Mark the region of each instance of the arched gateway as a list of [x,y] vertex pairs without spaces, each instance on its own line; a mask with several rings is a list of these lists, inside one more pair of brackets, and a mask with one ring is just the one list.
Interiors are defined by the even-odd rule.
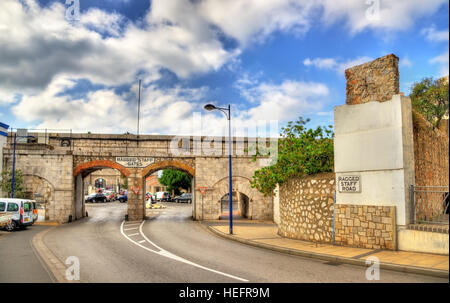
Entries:
[[[34,143],[20,143],[16,145],[16,168],[22,170],[26,179],[36,177],[46,179],[53,189],[52,202],[48,207],[47,219],[66,223],[71,215],[74,220],[85,216],[84,191],[84,178],[96,170],[110,168],[118,170],[128,180],[128,220],[142,220],[145,216],[145,181],[148,176],[159,170],[168,168],[177,169],[188,173],[192,179],[192,190],[193,194],[192,213],[194,220],[219,219],[222,213],[220,201],[227,184],[228,168],[228,154],[220,155],[216,153],[205,153],[194,149],[196,140],[190,139],[190,149],[183,144],[183,149],[178,148],[181,138],[170,136],[147,136],[121,135],[59,134],[50,134],[44,144]],[[250,182],[255,170],[265,165],[266,159],[251,160],[253,156],[238,152],[239,156],[233,155],[233,188],[249,197],[248,207],[251,219],[272,219],[272,198],[264,196],[250,187]],[[9,133],[8,144],[4,149],[4,162],[7,166],[12,164],[13,143],[13,134]],[[203,197],[197,189],[200,186],[209,188]],[[248,150],[248,144],[244,141],[243,150]],[[226,150],[226,142],[222,141],[222,150]]]

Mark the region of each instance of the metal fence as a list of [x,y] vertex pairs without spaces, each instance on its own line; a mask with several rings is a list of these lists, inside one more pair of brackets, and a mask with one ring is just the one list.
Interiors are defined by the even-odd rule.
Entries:
[[417,224],[423,223],[430,224],[449,224],[449,186],[419,186],[411,185],[411,196],[412,210],[411,217],[412,223]]

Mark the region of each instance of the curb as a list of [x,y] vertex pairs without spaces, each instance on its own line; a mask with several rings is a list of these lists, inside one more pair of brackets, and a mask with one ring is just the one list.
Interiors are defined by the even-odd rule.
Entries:
[[58,222],[54,221],[46,221],[42,222],[34,222],[34,225],[43,226],[59,226],[60,224]]
[[55,282],[60,283],[77,283],[80,281],[68,281],[65,276],[66,271],[66,267],[64,263],[60,261],[60,260],[44,243],[43,239],[48,232],[54,229],[54,228],[47,229],[39,233],[34,236],[31,242],[33,248],[40,259],[45,266],[48,272],[52,274]]
[[[366,264],[364,260],[318,253],[306,251],[297,250],[261,243],[232,236],[223,233],[210,226],[206,226],[209,231],[221,237],[238,242],[248,245],[288,254],[317,259],[325,261],[337,262],[342,263],[361,266],[368,267],[372,264]],[[425,275],[443,278],[449,278],[449,271],[402,265],[384,262],[380,262],[380,268],[388,270]]]

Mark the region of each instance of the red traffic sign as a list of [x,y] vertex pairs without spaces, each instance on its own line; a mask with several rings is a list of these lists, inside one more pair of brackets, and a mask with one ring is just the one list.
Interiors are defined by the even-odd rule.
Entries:
[[198,189],[200,191],[201,195],[204,195],[206,193],[207,187],[203,186],[199,186]]

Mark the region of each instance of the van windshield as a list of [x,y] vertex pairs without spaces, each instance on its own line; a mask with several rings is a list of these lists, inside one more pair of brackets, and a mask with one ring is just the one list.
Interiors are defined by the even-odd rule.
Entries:
[[4,212],[6,207],[6,203],[4,202],[0,202],[0,212]]

